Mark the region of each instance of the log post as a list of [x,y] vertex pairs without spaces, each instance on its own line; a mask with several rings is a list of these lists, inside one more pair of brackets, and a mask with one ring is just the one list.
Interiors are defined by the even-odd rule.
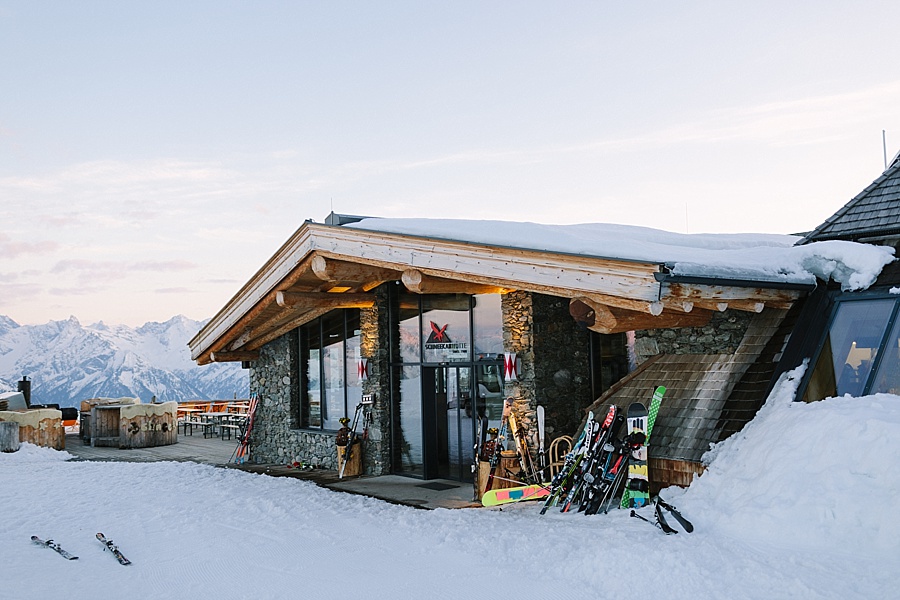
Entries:
[[10,422],[5,421],[0,423],[0,452],[16,452],[19,448],[19,423],[10,421]]

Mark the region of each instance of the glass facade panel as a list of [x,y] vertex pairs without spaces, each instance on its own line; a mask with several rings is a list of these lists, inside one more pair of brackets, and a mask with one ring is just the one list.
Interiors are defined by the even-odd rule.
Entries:
[[319,323],[317,321],[310,325],[304,326],[301,330],[301,349],[305,346],[304,359],[305,401],[301,407],[302,412],[300,422],[303,427],[322,428],[321,389],[321,348]]
[[300,363],[301,379],[300,426],[305,428],[335,430],[340,428],[339,419],[355,409],[361,398],[361,386],[356,369],[360,346],[359,313],[357,309],[335,310],[300,328]]
[[895,305],[895,300],[850,301],[839,303],[819,357],[810,378],[803,400],[810,401],[848,394],[855,396],[862,395],[873,365],[877,357],[887,326]]
[[346,345],[345,375],[347,402],[347,416],[351,418],[362,398],[362,384],[357,368],[358,362],[361,357],[360,344],[360,323],[359,314],[355,311],[346,315],[346,326],[347,334]]
[[900,395],[900,319],[898,317],[887,340],[871,391],[871,393],[887,393]]
[[395,374],[399,379],[399,396],[397,406],[397,418],[395,422],[394,437],[394,443],[395,453],[399,454],[397,467],[400,472],[411,475],[424,476],[424,463],[422,423],[422,391],[421,368],[417,366],[406,366],[395,370]]
[[422,341],[424,362],[431,363],[469,361],[471,348],[469,315],[470,297],[465,295],[434,295],[422,297]]
[[346,415],[344,384],[344,330],[343,313],[341,311],[322,319],[323,325],[323,349],[322,353],[323,375],[322,381],[325,394],[322,417],[323,428],[333,430],[340,429],[340,424],[338,419]]
[[401,360],[405,362],[417,362],[421,361],[420,346],[419,317],[419,296],[407,295],[401,295],[398,319],[399,323],[399,348]]
[[474,333],[474,347],[475,361],[481,358],[502,356],[503,351],[501,296],[497,294],[474,295],[473,302],[472,317]]

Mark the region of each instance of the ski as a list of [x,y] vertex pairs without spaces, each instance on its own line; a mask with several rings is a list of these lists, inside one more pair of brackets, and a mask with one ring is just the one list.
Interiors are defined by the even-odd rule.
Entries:
[[639,514],[633,509],[630,510],[630,517],[637,518],[658,528],[668,535],[673,533],[678,534],[677,530],[672,529],[660,516],[661,515],[657,512],[655,522],[650,520]]
[[36,544],[44,546],[53,550],[59,554],[64,558],[68,560],[73,560],[78,559],[78,556],[73,555],[64,549],[52,539],[43,540],[37,536],[31,536],[31,540]]
[[596,458],[583,476],[585,483],[585,490],[579,511],[587,515],[596,514],[604,498],[616,482],[616,475],[622,470],[626,469],[622,443],[617,440],[618,433],[625,421],[625,416],[617,412],[615,418],[610,426],[602,445],[598,450]]
[[126,558],[119,550],[112,540],[108,540],[103,533],[97,533],[96,537],[104,546],[105,550],[109,550],[115,557],[121,565],[130,565],[131,561]]
[[492,489],[494,480],[497,475],[501,465],[501,452],[505,449],[508,426],[508,420],[511,410],[511,404],[508,400],[504,402],[500,428],[497,432],[497,436],[494,440],[492,451],[490,458],[490,472],[485,486],[484,493]]
[[522,486],[487,491],[481,498],[481,502],[483,506],[487,507],[516,502],[527,500],[536,500],[548,496],[550,492],[548,487],[540,484]]
[[585,440],[592,428],[594,420],[594,413],[590,411],[585,426],[579,437],[574,444],[571,451],[567,454],[563,465],[554,477],[550,485],[550,492],[540,512],[543,516],[550,506],[554,506],[558,501],[567,491],[576,467],[582,456],[581,450]]
[[655,513],[657,522],[660,528],[667,534],[676,534],[679,532],[670,526],[664,516],[662,510],[658,504],[655,507]]
[[474,493],[473,501],[478,501],[480,494],[479,484],[480,474],[480,466],[482,454],[484,452],[487,439],[488,427],[488,420],[485,416],[477,419],[477,427],[474,448],[474,454],[472,466]]
[[688,520],[673,506],[664,501],[659,496],[656,499],[657,510],[664,509],[670,513],[675,518],[685,531],[689,533],[693,532],[694,528],[693,524]]
[[[339,479],[343,478],[346,467],[350,460],[354,449],[354,444],[357,443],[360,437],[357,431],[359,426],[361,415],[364,423],[364,432],[366,439],[368,435],[368,427],[371,417],[370,412],[374,401],[369,397],[363,396],[363,400],[358,403],[354,412],[353,422],[349,432],[342,463],[339,472]],[[356,448],[361,452],[362,448]]]
[[545,410],[543,406],[539,405],[536,410],[536,414],[538,431],[538,466],[540,473],[540,481],[546,481],[546,474],[547,464],[545,452]]
[[570,490],[561,508],[561,512],[568,512],[574,502],[578,501],[580,513],[587,507],[585,501],[591,484],[595,479],[593,474],[599,462],[600,456],[607,442],[617,415],[617,409],[616,405],[611,405],[602,423],[595,423],[592,429],[592,438],[590,444],[586,446],[585,455],[580,465],[580,470],[577,474],[577,480]]
[[255,418],[256,411],[259,401],[258,393],[253,392],[250,397],[250,403],[248,409],[246,425],[240,440],[233,453],[231,459],[236,464],[241,464],[246,463],[250,449],[250,440]]
[[[519,428],[514,412],[510,410],[508,420],[510,433],[513,438],[521,469],[520,477],[524,483],[535,484],[540,482],[537,470],[532,459],[525,435],[524,431]],[[512,405],[512,398],[507,401]]]

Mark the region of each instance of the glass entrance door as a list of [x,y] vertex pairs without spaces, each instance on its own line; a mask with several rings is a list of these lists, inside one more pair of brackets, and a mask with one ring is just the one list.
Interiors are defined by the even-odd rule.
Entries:
[[474,383],[472,379],[472,368],[467,366],[441,366],[437,367],[423,367],[423,415],[425,434],[425,479],[442,478],[470,482],[472,476],[470,466],[473,462],[474,422],[471,413]]

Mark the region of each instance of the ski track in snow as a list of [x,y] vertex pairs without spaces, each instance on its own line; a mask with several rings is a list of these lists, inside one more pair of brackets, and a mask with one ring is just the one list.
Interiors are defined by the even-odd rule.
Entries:
[[[424,511],[319,488],[310,483],[188,463],[98,463],[66,461],[68,454],[26,445],[17,453],[0,455],[0,503],[9,515],[0,526],[0,561],[4,573],[0,599],[67,597],[76,600],[96,597],[96,592],[139,598],[345,598],[350,596],[399,599],[526,596],[543,598],[628,597],[639,591],[642,599],[747,599],[893,597],[898,561],[900,475],[892,463],[900,452],[900,397],[835,398],[810,405],[792,403],[793,383],[783,382],[749,428],[714,449],[710,469],[686,490],[667,490],[664,496],[696,524],[695,532],[667,536],[621,509],[590,517],[551,509],[542,517],[537,502],[486,509]],[[117,543],[133,564],[123,568],[93,537],[100,530]],[[53,539],[80,559],[70,562],[30,542],[30,535]]]

